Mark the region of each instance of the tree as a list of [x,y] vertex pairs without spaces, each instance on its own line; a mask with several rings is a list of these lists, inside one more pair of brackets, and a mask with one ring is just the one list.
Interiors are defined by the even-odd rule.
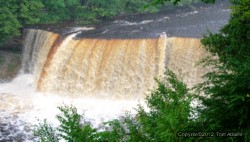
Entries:
[[178,80],[174,73],[170,71],[166,71],[164,80],[156,80],[158,85],[156,89],[152,91],[150,95],[146,99],[147,106],[150,110],[148,111],[142,107],[137,110],[138,112],[136,118],[139,124],[139,129],[144,136],[147,141],[192,141],[192,138],[186,139],[183,137],[178,136],[178,132],[183,131],[193,131],[195,119],[191,119],[195,115],[193,109],[190,105],[193,99],[193,95],[184,83]]
[[250,4],[249,6],[250,0],[231,0],[232,5],[232,13],[228,24],[221,29],[219,33],[215,34],[210,33],[202,39],[202,43],[205,47],[212,55],[212,57],[208,57],[203,61],[204,65],[211,65],[215,70],[206,74],[205,77],[207,81],[203,83],[198,88],[207,95],[206,96],[200,97],[205,107],[201,112],[201,117],[203,117],[204,125],[213,130],[230,131],[240,131],[245,133],[245,136],[249,136],[244,140],[249,142],[250,130]]
[[67,13],[65,12],[66,6],[64,0],[45,0],[44,3],[46,11],[45,15],[42,20],[42,21],[47,22],[57,22],[57,21],[65,19],[69,19],[70,17],[69,18],[69,13]]
[[[48,123],[46,119],[42,122],[38,122],[40,123],[38,125],[34,125],[34,135],[42,142],[58,142],[61,140],[69,142],[96,142],[97,140],[96,129],[91,127],[90,123],[85,120],[81,118],[84,116],[79,115],[76,108],[72,106],[64,106],[66,105],[59,107],[58,108],[62,114],[60,114],[56,116],[60,123],[60,125],[56,128],[52,126]],[[81,120],[84,120],[84,121],[81,122]]]
[[41,14],[41,9],[43,6],[41,2],[41,0],[21,0],[23,1],[15,0],[2,0],[0,3],[1,7],[0,8],[0,46],[8,39],[20,35],[20,29],[24,26],[37,23],[40,21],[39,18]]
[[18,1],[19,8],[18,13],[19,11],[18,19],[23,26],[35,24],[40,22],[40,18],[42,17],[42,13],[41,10],[44,6],[41,1],[42,0],[20,0],[22,1]]
[[1,4],[0,11],[0,45],[6,40],[14,36],[20,35],[19,29],[21,26],[20,22],[18,20],[18,15],[17,17],[16,13],[18,9],[18,6],[15,0],[6,0],[4,1],[0,1],[0,6]]
[[79,13],[84,12],[81,10],[82,4],[81,6],[80,0],[46,0],[44,3],[46,11],[45,15],[43,19],[44,22],[54,22],[70,20],[75,20],[79,15]]
[[90,2],[88,3],[90,7],[92,7],[93,10],[96,11],[97,15],[101,17],[111,18],[112,17],[119,14],[120,13],[124,11],[126,1],[122,0],[114,0],[104,1],[94,0],[90,0],[92,1],[88,1]]

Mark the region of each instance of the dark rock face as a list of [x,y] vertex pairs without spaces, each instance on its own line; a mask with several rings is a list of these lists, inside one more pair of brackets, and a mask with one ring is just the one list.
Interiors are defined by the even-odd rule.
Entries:
[[15,53],[8,51],[9,52],[4,51],[0,51],[0,82],[4,81],[8,81],[14,78],[18,73],[21,67],[21,54],[19,53]]

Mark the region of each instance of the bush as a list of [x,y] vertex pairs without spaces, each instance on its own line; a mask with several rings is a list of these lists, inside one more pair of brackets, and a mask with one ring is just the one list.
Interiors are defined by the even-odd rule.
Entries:
[[56,116],[60,123],[61,124],[57,127],[52,127],[52,126],[48,124],[46,120],[44,120],[44,122],[34,126],[34,134],[40,141],[45,142],[57,142],[60,140],[65,140],[68,142],[90,142],[95,140],[96,138],[96,129],[92,128],[90,123],[89,123],[85,121],[81,121],[83,116],[79,115],[77,112],[76,108],[72,106],[62,106],[57,108],[63,113],[61,114]]
[[[192,115],[194,115],[194,110],[190,106],[192,99],[192,95],[189,91],[185,84],[178,80],[176,76],[170,71],[165,72],[166,77],[161,81],[156,79],[158,85],[156,89],[152,91],[150,95],[146,99],[146,103],[150,110],[148,112],[140,105],[136,117],[138,128],[138,133],[143,135],[143,139],[149,141],[184,141],[183,137],[178,137],[177,133],[180,131],[189,131],[193,130],[194,122],[191,118]],[[132,124],[132,120],[131,120],[129,124]]]
[[42,142],[58,142],[59,140],[57,136],[55,128],[53,128],[49,123],[48,125],[47,120],[42,121],[44,122],[39,122],[39,124],[34,126],[33,130],[34,132],[34,136],[37,137],[38,137],[38,139]]

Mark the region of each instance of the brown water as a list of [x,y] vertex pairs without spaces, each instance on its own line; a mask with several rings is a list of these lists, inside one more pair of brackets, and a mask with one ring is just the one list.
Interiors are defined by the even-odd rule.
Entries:
[[29,30],[26,39],[31,39],[35,36],[34,40],[26,40],[25,45],[25,52],[23,62],[25,69],[31,71],[34,67],[35,83],[38,92],[49,92],[61,94],[70,94],[73,96],[93,96],[124,99],[144,98],[146,92],[154,87],[155,84],[154,77],[159,77],[163,75],[166,67],[173,71],[190,86],[201,82],[201,77],[204,73],[204,69],[195,66],[197,61],[201,59],[206,54],[204,49],[200,45],[199,39],[191,38],[180,38],[174,37],[168,38],[163,33],[159,38],[133,39],[74,39],[77,33],[71,34],[65,37],[61,37],[57,34],[38,30]]

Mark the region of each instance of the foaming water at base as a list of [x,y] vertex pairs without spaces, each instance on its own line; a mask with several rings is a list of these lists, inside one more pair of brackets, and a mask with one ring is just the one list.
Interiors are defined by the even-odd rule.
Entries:
[[91,122],[94,127],[100,127],[101,123],[112,119],[119,118],[123,115],[128,111],[134,114],[139,100],[120,100],[100,99],[92,97],[78,97],[60,96],[55,94],[45,93],[36,93],[33,84],[33,75],[27,74],[19,75],[19,76],[9,83],[4,83],[0,84],[0,141],[32,141],[35,139],[32,135],[32,125],[37,124],[40,120],[47,119],[50,124],[54,125],[58,125],[59,123],[56,119],[55,115],[60,113],[57,107],[64,105],[71,105],[75,106],[78,110],[79,115],[85,113],[85,119]]

